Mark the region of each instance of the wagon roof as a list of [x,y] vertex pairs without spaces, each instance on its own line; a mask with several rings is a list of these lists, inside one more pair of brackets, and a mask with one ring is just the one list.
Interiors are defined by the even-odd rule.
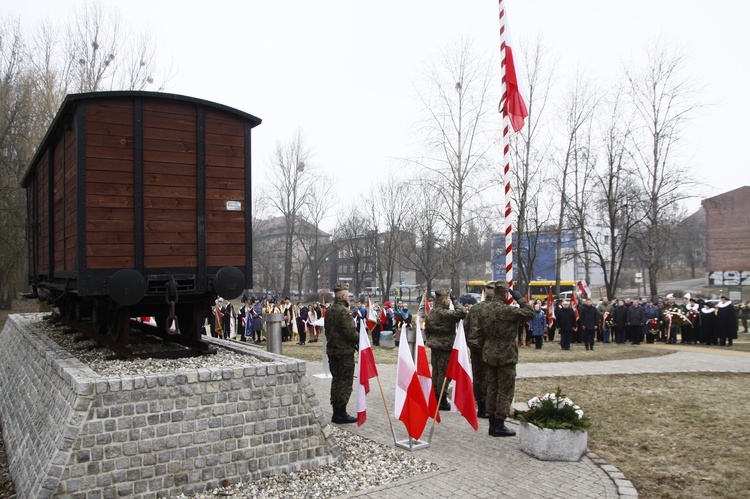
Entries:
[[260,124],[263,120],[250,114],[228,106],[197,98],[175,94],[159,92],[137,91],[103,91],[99,92],[76,93],[68,94],[62,103],[39,146],[21,182],[22,187],[26,187],[30,179],[33,168],[46,149],[47,142],[55,135],[58,129],[63,123],[65,117],[82,101],[90,101],[117,98],[140,98],[188,102],[234,115],[250,123],[252,128]]

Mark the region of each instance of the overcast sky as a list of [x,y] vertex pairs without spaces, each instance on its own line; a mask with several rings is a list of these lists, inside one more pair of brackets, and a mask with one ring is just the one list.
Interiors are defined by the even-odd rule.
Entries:
[[[343,202],[354,202],[380,174],[399,164],[398,159],[419,153],[413,130],[419,109],[413,84],[423,73],[425,62],[466,35],[480,52],[499,55],[498,2],[491,0],[255,0],[219,1],[109,0],[136,31],[147,28],[157,37],[159,59],[174,62],[175,75],[165,90],[228,105],[262,118],[264,123],[254,130],[253,145],[254,182],[263,183],[263,172],[278,141],[287,142],[299,128],[313,151],[313,163],[338,175],[338,193]],[[696,210],[702,197],[709,197],[750,183],[750,163],[746,150],[750,104],[749,40],[745,25],[750,17],[749,3],[735,0],[717,0],[709,3],[690,0],[632,0],[626,3],[597,0],[506,0],[515,41],[526,44],[541,36],[556,58],[560,91],[579,67],[604,88],[622,75],[622,65],[642,63],[645,45],[662,36],[687,55],[686,74],[697,83],[696,102],[706,105],[684,131],[680,157],[694,168],[705,183],[686,208]],[[64,0],[6,0],[1,14],[15,13],[26,27],[32,27],[42,16],[62,24],[75,2]]]

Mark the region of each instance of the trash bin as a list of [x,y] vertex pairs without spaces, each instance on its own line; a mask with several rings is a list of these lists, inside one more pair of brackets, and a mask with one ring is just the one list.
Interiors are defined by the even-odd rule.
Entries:
[[267,351],[274,353],[281,354],[282,352],[281,324],[283,320],[283,314],[279,313],[269,313],[265,315],[267,342]]
[[380,346],[384,348],[395,348],[395,343],[393,337],[394,331],[380,331]]

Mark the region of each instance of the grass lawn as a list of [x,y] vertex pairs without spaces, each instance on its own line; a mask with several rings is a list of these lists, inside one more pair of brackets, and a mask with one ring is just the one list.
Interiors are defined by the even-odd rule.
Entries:
[[750,382],[750,374],[689,373],[684,374],[601,376],[588,376],[569,378],[518,379],[516,383],[516,401],[525,401],[534,396],[555,391],[558,386],[593,419],[589,434],[589,449],[619,468],[633,483],[642,498],[747,497],[750,486],[750,474],[746,471],[750,454],[750,433],[746,430],[750,404],[747,387]]

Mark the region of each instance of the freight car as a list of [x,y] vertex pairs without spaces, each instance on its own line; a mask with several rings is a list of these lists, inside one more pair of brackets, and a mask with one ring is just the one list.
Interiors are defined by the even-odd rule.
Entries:
[[231,300],[252,286],[251,221],[251,132],[262,120],[239,110],[200,99],[164,93],[125,91],[70,94],[64,100],[21,183],[27,192],[29,280],[34,294],[55,304],[62,316],[75,321],[89,321],[95,331],[126,354],[131,317],[154,316],[158,327],[193,348],[204,349],[207,345],[199,340],[203,322],[218,295]]

